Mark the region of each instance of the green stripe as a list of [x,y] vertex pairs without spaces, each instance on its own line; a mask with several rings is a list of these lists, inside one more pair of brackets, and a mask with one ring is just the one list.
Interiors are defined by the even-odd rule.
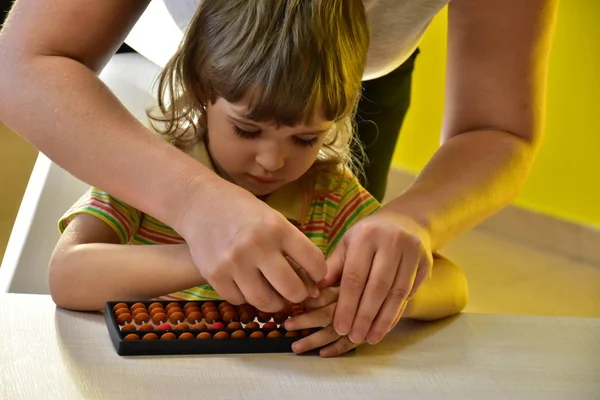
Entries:
[[322,232],[305,232],[305,236],[311,239],[320,239],[327,240],[327,237],[326,233]]
[[[344,224],[337,234],[330,242],[328,248],[328,253],[334,248],[335,248],[338,242],[345,233],[358,217],[361,217],[362,211],[371,206],[377,201],[373,198],[368,198],[370,199],[360,205],[344,222]],[[374,209],[367,213],[365,213],[364,217],[369,215],[378,209],[378,207],[374,207]]]
[[337,204],[328,199],[326,199],[322,202],[317,202],[320,204],[326,205],[335,209],[340,205],[338,204]]
[[356,195],[354,194],[361,192],[358,189],[359,186],[357,182],[353,182],[354,184],[354,186],[346,191],[342,197],[340,203],[341,204],[343,203],[346,198],[350,195]]
[[174,232],[174,230],[170,227],[160,222],[154,218],[152,217],[147,216],[144,220],[144,222],[157,228],[160,228],[157,230],[163,229],[167,231],[170,231]]
[[[318,219],[320,220],[322,218],[315,218],[318,217],[322,217],[324,214],[329,220],[333,220],[335,216],[335,214],[332,214],[327,211],[323,212],[324,211],[314,211],[310,214],[311,216],[309,222],[309,223],[313,222]],[[323,208],[320,209],[323,210]],[[329,210],[329,208],[326,209]]]
[[139,236],[139,235],[140,234],[136,235],[134,239],[138,242],[141,243],[148,245],[153,245],[157,243],[158,242],[151,241]]
[[[179,292],[182,293],[183,293],[200,298],[210,298],[212,297],[203,296],[197,293],[193,292],[189,290],[183,290]],[[217,297],[217,293],[215,291],[215,297]]]

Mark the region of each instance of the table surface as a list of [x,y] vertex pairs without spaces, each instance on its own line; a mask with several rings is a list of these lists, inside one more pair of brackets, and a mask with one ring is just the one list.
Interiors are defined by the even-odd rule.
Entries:
[[476,399],[486,397],[502,399],[600,399],[600,319],[517,316],[482,314],[463,314],[454,318],[432,323],[403,322],[378,345],[360,347],[354,354],[331,359],[290,354],[209,355],[145,357],[122,357],[117,355],[111,343],[102,313],[80,313],[58,309],[47,295],[0,294],[0,307],[4,323],[0,325],[0,399],[115,399],[128,398],[159,399],[185,397],[219,399],[264,399],[280,396],[290,399]]

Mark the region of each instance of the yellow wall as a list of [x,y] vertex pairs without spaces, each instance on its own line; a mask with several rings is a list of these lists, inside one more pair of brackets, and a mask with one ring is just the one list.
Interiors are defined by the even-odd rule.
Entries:
[[[519,206],[575,222],[600,227],[600,23],[600,1],[582,0],[565,0],[560,3],[551,59],[548,84],[547,115],[545,138],[528,183],[514,203]],[[414,77],[413,102],[405,123],[394,159],[395,166],[417,172],[423,167],[438,146],[443,108],[443,98],[446,28],[446,14],[445,9],[433,22],[421,45],[421,53],[418,58]]]

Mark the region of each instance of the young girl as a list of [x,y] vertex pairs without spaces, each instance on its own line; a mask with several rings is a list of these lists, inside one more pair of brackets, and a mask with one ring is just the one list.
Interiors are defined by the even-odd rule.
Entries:
[[[159,81],[158,112],[149,113],[155,129],[168,141],[227,180],[257,196],[295,225],[326,255],[330,255],[343,234],[358,220],[376,211],[381,206],[359,183],[353,171],[359,171],[351,156],[352,127],[350,123],[357,105],[369,42],[367,24],[362,1],[216,1],[204,0],[196,13],[180,48],[163,71]],[[61,236],[50,262],[50,293],[58,306],[75,310],[99,310],[108,300],[171,299],[220,299],[219,294],[200,273],[184,240],[173,229],[94,186],[59,221]],[[429,319],[451,315],[463,309],[466,299],[464,279],[460,270],[448,263],[447,272],[436,269],[405,312],[406,317]],[[306,303],[316,310],[287,322],[290,329],[330,325],[332,312],[337,298],[337,287],[323,289],[318,297]],[[341,339],[331,328],[296,341],[294,351],[301,352],[332,343],[322,354],[335,355],[347,350],[334,347]],[[155,160],[168,168],[168,160]]]

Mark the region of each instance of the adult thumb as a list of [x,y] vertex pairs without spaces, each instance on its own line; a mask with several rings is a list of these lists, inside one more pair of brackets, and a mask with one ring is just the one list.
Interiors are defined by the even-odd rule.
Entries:
[[326,262],[327,266],[327,271],[326,275],[318,284],[318,288],[320,289],[332,286],[340,282],[342,277],[342,274],[346,256],[346,250],[347,246],[344,240],[340,241],[340,242]]

